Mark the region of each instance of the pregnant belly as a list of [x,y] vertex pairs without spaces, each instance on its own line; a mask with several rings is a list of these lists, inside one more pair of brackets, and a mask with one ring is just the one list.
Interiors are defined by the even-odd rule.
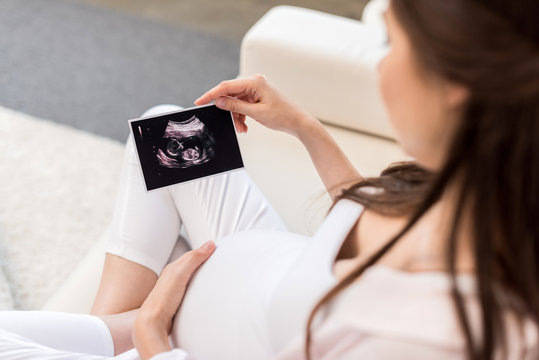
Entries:
[[265,359],[271,357],[266,322],[266,307],[270,300],[274,289],[308,243],[310,238],[299,234],[270,230],[251,230],[233,234],[219,239],[217,248],[210,258],[197,272],[190,283],[182,304],[174,320],[171,338],[173,346],[181,348],[197,359],[205,360],[220,359]]

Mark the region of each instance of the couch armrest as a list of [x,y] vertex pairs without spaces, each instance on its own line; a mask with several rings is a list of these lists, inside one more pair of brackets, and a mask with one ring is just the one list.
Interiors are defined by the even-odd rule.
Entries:
[[47,311],[60,311],[64,312],[89,314],[98,289],[105,259],[105,255],[106,239],[109,233],[109,229],[107,229],[62,285],[48,300],[40,310]]
[[393,133],[386,116],[377,85],[376,65],[386,52],[384,45],[385,31],[378,26],[368,26],[358,21],[313,10],[290,6],[277,6],[268,11],[245,35],[242,42],[240,58],[240,78],[255,73],[262,73],[281,90],[309,112],[324,122],[387,137],[393,138]]
[[365,7],[361,18],[361,22],[368,26],[377,27],[381,29],[385,34],[385,22],[383,16],[383,14],[387,8],[389,0],[370,0]]

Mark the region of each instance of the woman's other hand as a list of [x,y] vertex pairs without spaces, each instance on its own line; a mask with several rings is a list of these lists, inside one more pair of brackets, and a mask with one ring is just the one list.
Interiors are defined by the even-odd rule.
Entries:
[[183,299],[188,284],[195,271],[208,259],[215,249],[215,243],[209,241],[197,249],[191,250],[164,268],[154,287],[142,305],[133,327],[133,341],[142,359],[147,359],[159,353],[171,350],[168,339],[172,325],[172,320],[178,309]]
[[236,127],[239,132],[247,132],[247,126],[244,119],[248,116],[270,129],[287,132],[297,137],[307,122],[317,121],[313,116],[309,114],[271,85],[263,75],[257,74],[249,77],[224,81],[207,92],[195,101],[195,105],[203,105],[215,100],[215,106],[232,112]]

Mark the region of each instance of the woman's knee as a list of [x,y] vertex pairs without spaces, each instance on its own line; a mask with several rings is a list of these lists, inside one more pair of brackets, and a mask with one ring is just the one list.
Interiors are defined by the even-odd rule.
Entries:
[[177,111],[183,109],[183,107],[177,105],[167,104],[160,104],[162,105],[157,105],[152,107],[145,111],[142,115],[142,117],[152,116],[170,112]]

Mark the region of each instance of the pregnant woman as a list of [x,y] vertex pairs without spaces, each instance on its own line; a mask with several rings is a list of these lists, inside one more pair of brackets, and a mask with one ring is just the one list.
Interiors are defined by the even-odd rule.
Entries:
[[[533,0],[392,0],[385,14],[391,51],[379,65],[380,89],[400,145],[415,161],[391,165],[377,178],[362,179],[320,123],[276,90],[262,75],[226,81],[201,96],[195,103],[201,105],[214,101],[218,107],[232,111],[238,132],[247,132],[246,115],[273,130],[288,132],[304,143],[334,203],[313,237],[290,233],[243,169],[149,193],[145,193],[132,143],[128,141],[123,176],[101,283],[91,316],[32,312],[1,312],[0,357],[67,359],[135,358],[170,359],[538,359],[539,306],[539,40],[538,3]],[[187,233],[187,243],[177,240],[183,225]],[[174,107],[158,107],[152,113],[178,109]]]

